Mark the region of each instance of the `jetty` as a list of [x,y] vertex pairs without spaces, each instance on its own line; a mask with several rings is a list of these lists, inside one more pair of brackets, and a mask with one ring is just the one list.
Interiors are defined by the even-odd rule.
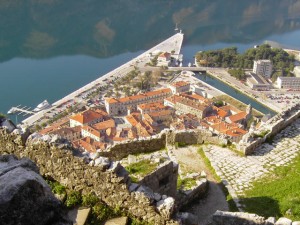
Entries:
[[51,108],[38,112],[33,115],[22,121],[22,125],[27,126],[31,126],[45,115],[45,113],[49,112],[52,110],[69,101],[77,98],[83,94],[93,90],[101,85],[105,85],[112,80],[120,78],[127,75],[131,71],[138,65],[142,65],[149,60],[149,56],[154,52],[172,52],[172,54],[180,58],[180,53],[183,41],[184,34],[181,32],[179,32],[165,40],[148,50],[136,57],[126,63],[102,76],[77,90],[73,92],[52,104]]
[[35,112],[31,111],[30,110],[31,107],[23,106],[22,108],[21,105],[17,105],[19,106],[13,107],[8,111],[8,114],[14,114],[18,113],[18,115],[20,115],[24,113],[25,114],[24,116],[28,115],[29,114],[35,114]]

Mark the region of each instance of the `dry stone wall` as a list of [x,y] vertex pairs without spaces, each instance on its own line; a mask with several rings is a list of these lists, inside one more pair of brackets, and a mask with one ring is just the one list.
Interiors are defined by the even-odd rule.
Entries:
[[275,217],[270,217],[266,219],[263,217],[253,214],[241,212],[232,212],[216,211],[214,215],[213,216],[213,225],[241,225],[239,224],[246,225],[290,225],[295,224],[295,225],[300,223],[299,221],[293,221],[287,218],[283,217],[280,218],[276,221]]
[[177,188],[178,168],[178,164],[176,164],[171,161],[169,161],[162,165],[152,173],[145,176],[139,183],[146,186],[150,188],[154,191],[162,195],[165,195],[170,196],[176,198]]
[[239,151],[240,151],[245,155],[249,155],[255,151],[255,149],[267,140],[271,138],[297,120],[300,116],[300,103],[299,103],[277,115],[270,119],[267,123],[263,125],[261,129],[255,132],[259,132],[265,130],[269,130],[269,132],[262,138],[257,138],[253,140],[248,141],[245,143],[239,143],[237,147]]
[[84,194],[93,192],[103,201],[113,208],[120,207],[127,211],[130,215],[155,224],[178,224],[170,219],[173,211],[173,207],[167,208],[171,211],[167,211],[163,209],[159,212],[158,207],[164,204],[163,200],[156,201],[143,193],[136,191],[129,191],[131,183],[127,173],[121,165],[117,163],[110,164],[110,169],[106,170],[102,167],[86,165],[86,158],[75,157],[72,149],[60,149],[54,144],[50,144],[46,142],[35,142],[27,141],[26,146],[19,135],[8,134],[5,129],[0,129],[0,154],[13,154],[19,157],[28,157],[39,166],[41,174],[51,177],[65,185],[69,188],[75,190],[80,191]]
[[100,153],[101,156],[110,158],[114,160],[120,160],[125,157],[131,154],[133,155],[143,153],[148,153],[156,151],[165,148],[167,144],[169,145],[173,145],[178,142],[190,145],[193,144],[199,144],[208,143],[221,145],[224,144],[226,145],[228,143],[227,139],[221,136],[215,134],[210,131],[203,129],[195,129],[197,130],[180,131],[170,130],[166,130],[155,136],[145,139],[130,141],[123,142],[115,144],[106,151]]

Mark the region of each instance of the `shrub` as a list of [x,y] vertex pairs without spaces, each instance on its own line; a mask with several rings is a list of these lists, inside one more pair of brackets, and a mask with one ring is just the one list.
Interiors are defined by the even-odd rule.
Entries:
[[99,202],[99,198],[93,193],[89,193],[88,195],[83,195],[82,198],[82,205],[87,207],[91,207],[95,205]]
[[71,207],[73,207],[81,204],[82,200],[82,197],[80,192],[76,191],[70,191],[72,192],[68,193],[67,198],[65,202],[65,205],[70,208]]

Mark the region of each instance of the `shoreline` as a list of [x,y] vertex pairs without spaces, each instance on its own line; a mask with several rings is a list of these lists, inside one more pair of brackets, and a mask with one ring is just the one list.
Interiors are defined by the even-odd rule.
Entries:
[[118,67],[94,80],[80,88],[63,97],[52,104],[52,107],[41,111],[23,120],[20,124],[24,126],[31,126],[37,121],[43,118],[45,114],[59,107],[60,105],[65,103],[70,100],[77,98],[86,91],[91,90],[95,88],[100,84],[106,85],[111,82],[114,77],[118,79],[124,76],[129,72],[139,63],[144,63],[145,60],[148,59],[148,54],[153,52],[157,50],[164,52],[174,52],[173,55],[179,55],[182,46],[184,33],[176,33],[170,37],[132,59]]
[[[258,95],[258,98],[253,97],[253,94],[249,94],[247,91],[249,90],[244,90],[244,92],[243,92],[236,87],[236,86],[231,84],[228,80],[224,79],[224,80],[217,75],[213,74],[213,71],[209,70],[207,70],[206,73],[207,75],[212,77],[213,78],[217,79],[226,85],[231,87],[232,88],[236,91],[250,98],[254,101],[262,105],[271,111],[276,114],[280,113],[280,111],[278,111],[263,103],[263,100],[259,101],[257,100],[261,98]],[[222,70],[227,72],[226,69],[223,68]],[[263,114],[265,113],[263,113],[256,109],[259,112]],[[241,102],[244,104],[246,103]],[[216,71],[215,73],[217,73]],[[236,99],[235,97],[234,99]]]

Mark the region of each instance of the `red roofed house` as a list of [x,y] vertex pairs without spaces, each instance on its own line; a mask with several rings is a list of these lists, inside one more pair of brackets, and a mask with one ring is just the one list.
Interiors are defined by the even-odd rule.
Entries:
[[167,52],[163,52],[165,53],[161,53],[158,57],[157,60],[157,66],[169,66],[169,65],[171,61],[171,54]]
[[79,126],[75,126],[77,127],[67,127],[61,128],[57,130],[55,130],[51,132],[48,133],[50,134],[57,135],[72,142],[73,141],[81,138],[81,127]]
[[81,126],[88,125],[92,125],[92,124],[100,122],[104,120],[105,116],[101,113],[89,109],[85,111],[75,115],[71,117],[70,118],[70,127]]
[[173,94],[181,93],[184,92],[188,92],[190,89],[190,83],[183,81],[179,81],[169,84],[169,88],[171,89]]
[[117,99],[113,98],[109,98],[105,99],[105,103],[106,111],[111,115],[117,115],[128,112],[128,108],[133,108],[133,109],[137,107],[137,105],[162,101],[167,97],[171,95],[172,94],[171,89],[167,88],[163,89],[161,89],[133,96],[125,97]]
[[96,140],[89,138],[91,137],[86,137],[79,140],[71,142],[73,143],[74,148],[92,153],[96,152],[98,150],[102,150],[106,149],[107,145],[106,143],[95,141]]
[[81,130],[81,133],[83,137],[89,137],[99,142],[104,141],[105,135],[101,134],[101,132],[89,126],[83,126]]

